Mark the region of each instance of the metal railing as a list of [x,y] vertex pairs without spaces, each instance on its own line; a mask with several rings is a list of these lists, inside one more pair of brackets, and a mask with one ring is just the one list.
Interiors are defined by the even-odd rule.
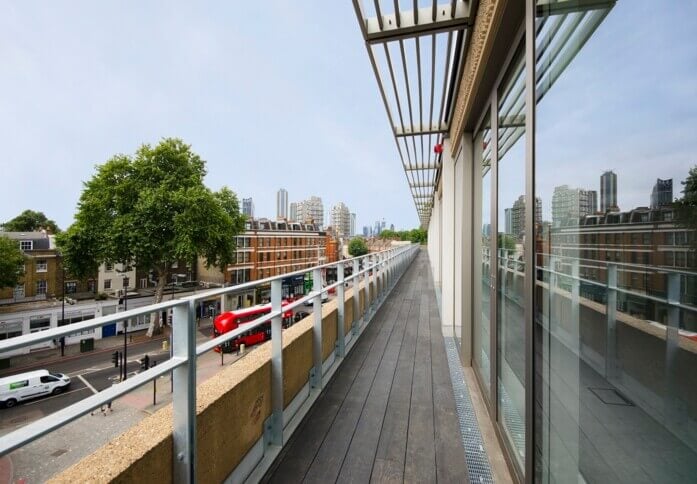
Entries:
[[[196,478],[196,378],[197,358],[221,345],[270,321],[271,325],[271,414],[267,427],[268,444],[280,450],[284,440],[283,357],[282,314],[311,300],[313,304],[313,369],[309,383],[313,390],[322,390],[322,309],[321,294],[336,289],[338,304],[336,355],[340,364],[346,350],[344,326],[345,286],[351,281],[355,296],[365,290],[364,312],[360,311],[360,297],[353,297],[352,342],[357,337],[404,272],[418,252],[418,245],[409,245],[384,251],[225,288],[204,291],[192,296],[167,301],[44,331],[20,336],[0,341],[0,354],[46,341],[159,311],[172,310],[172,357],[165,361],[124,381],[5,435],[0,440],[0,456],[7,454],[152,381],[171,372],[173,380],[173,478],[177,482],[194,482]],[[268,284],[271,286],[271,312],[236,329],[196,346],[196,321],[195,308],[198,301],[234,294]],[[313,271],[313,290],[308,295],[282,306],[282,279]],[[336,267],[337,281],[322,288],[321,270]],[[346,278],[344,271],[346,265],[352,265],[352,274]],[[371,288],[374,295],[372,304],[370,298]]]
[[[616,299],[617,294],[628,296],[666,305],[674,310],[682,310],[697,314],[697,306],[681,301],[681,295],[687,294],[687,289],[682,285],[687,283],[687,278],[694,278],[697,282],[697,272],[684,269],[627,263],[603,261],[543,253],[535,254],[544,258],[548,263],[543,266],[536,266],[537,270],[553,278],[552,287],[557,287],[563,279],[572,292],[579,290],[581,284],[598,288],[607,294],[608,299]],[[622,287],[618,280],[618,272],[635,272],[648,275],[665,277],[665,296],[659,296],[628,287]],[[524,277],[525,262],[512,256],[513,252],[501,248],[498,257],[498,268],[519,277]],[[607,272],[604,282],[581,276],[583,268],[593,270],[601,270]],[[569,267],[569,272],[562,271],[560,267]],[[673,324],[678,322],[680,318],[672,318]],[[542,279],[538,276],[537,280],[538,286]]]

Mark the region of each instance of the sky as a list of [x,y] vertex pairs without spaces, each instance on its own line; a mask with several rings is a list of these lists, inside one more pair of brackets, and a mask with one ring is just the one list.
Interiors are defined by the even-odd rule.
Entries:
[[156,144],[163,137],[180,137],[207,162],[206,184],[214,191],[226,184],[242,198],[253,197],[257,216],[275,217],[276,190],[286,188],[291,203],[314,195],[322,197],[326,212],[341,200],[357,215],[357,231],[381,218],[398,228],[418,227],[418,220],[351,2],[309,0],[250,2],[87,2],[3,2],[0,8],[0,134],[3,150],[0,166],[0,222],[7,221],[26,209],[42,211],[63,229],[71,225],[83,184],[95,173],[94,167],[117,154],[133,154],[142,143]]

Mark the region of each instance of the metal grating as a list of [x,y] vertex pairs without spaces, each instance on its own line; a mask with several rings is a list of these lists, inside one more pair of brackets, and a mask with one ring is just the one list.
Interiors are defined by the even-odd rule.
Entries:
[[473,407],[468,389],[461,366],[455,339],[451,337],[444,337],[445,345],[460,427],[470,482],[493,483],[493,479],[488,456],[484,447],[481,433]]
[[498,388],[500,403],[500,413],[503,424],[513,445],[518,458],[522,461],[525,457],[525,424],[523,418],[518,412],[513,402],[509,396],[503,385],[499,382]]

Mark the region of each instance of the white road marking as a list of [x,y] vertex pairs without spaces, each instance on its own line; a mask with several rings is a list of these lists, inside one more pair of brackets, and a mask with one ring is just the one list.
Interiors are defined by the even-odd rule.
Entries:
[[61,393],[57,395],[53,395],[43,398],[38,398],[35,400],[30,401],[22,404],[24,406],[32,405],[45,402],[48,400],[56,398],[73,393],[82,391],[88,389],[83,387],[84,388],[80,388]]
[[99,392],[81,375],[76,376],[95,394]]

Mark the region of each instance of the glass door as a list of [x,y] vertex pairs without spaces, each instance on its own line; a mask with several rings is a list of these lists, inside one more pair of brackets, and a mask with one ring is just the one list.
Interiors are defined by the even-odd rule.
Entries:
[[524,53],[521,44],[497,92],[497,160],[495,164],[497,225],[496,252],[492,260],[497,266],[496,289],[496,305],[497,401],[498,419],[512,452],[522,470],[525,459],[525,317],[524,282],[526,269],[524,259],[526,202],[525,189],[525,72]]

